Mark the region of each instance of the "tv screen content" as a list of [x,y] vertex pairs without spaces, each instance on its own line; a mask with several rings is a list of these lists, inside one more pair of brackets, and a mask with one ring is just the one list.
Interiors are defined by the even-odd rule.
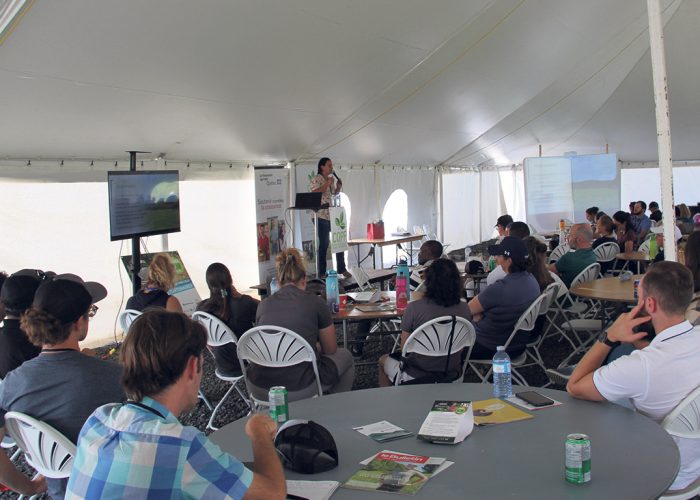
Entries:
[[179,171],[130,171],[108,172],[109,205],[110,221],[110,235],[111,241],[180,231],[179,188]]

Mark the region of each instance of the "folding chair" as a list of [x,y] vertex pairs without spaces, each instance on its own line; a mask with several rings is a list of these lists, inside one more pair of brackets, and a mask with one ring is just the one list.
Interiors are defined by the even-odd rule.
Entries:
[[62,434],[48,424],[22,413],[10,411],[5,416],[5,428],[23,452],[27,463],[37,471],[37,473],[53,479],[64,479],[70,476],[74,457],[76,453],[76,445]]
[[[509,346],[518,332],[529,332],[533,330],[543,302],[547,299],[547,295],[542,292],[521,315],[515,324],[513,329],[504,346],[507,352]],[[472,368],[479,378],[485,383],[488,379],[492,372],[492,359],[483,359],[481,360],[470,360],[468,366]],[[524,378],[520,374],[516,368],[524,365],[527,359],[527,351],[523,350],[521,354],[514,358],[511,358],[511,371],[513,380],[520,385],[528,385]],[[483,375],[478,367],[480,365],[487,366],[489,370]]]
[[[602,265],[611,262],[616,261],[616,257],[619,252],[619,245],[615,242],[607,242],[600,245],[594,249],[594,253],[596,257],[598,263],[601,264],[601,268],[605,266]],[[606,273],[611,273],[611,270]],[[600,277],[603,277],[602,272]],[[614,264],[612,267],[614,268]]]
[[[433,357],[447,357],[468,347],[468,353],[461,367],[459,375],[453,382],[462,382],[476,336],[473,325],[467,320],[461,317],[451,316],[442,316],[421,324],[409,337],[402,348],[402,357],[406,357],[410,353]],[[400,385],[401,373],[395,378],[395,385]]]
[[[4,449],[10,449],[16,446],[16,443],[8,433],[5,433],[0,443],[0,447]],[[21,453],[21,449],[18,448],[10,457],[10,461],[14,461]],[[4,380],[4,379],[0,378],[0,388]]]
[[[296,333],[286,328],[268,325],[254,327],[243,334],[238,341],[237,348],[237,354],[240,361],[244,379],[248,387],[249,394],[254,407],[269,406],[269,401],[257,398],[251,390],[247,376],[247,363],[253,363],[260,366],[274,368],[280,368],[292,366],[304,362],[311,362],[315,376],[316,396],[322,396],[323,392],[314,349],[306,340]],[[289,400],[294,400],[292,395]]]
[[548,260],[548,263],[553,263],[559,260],[564,254],[568,253],[571,249],[567,243],[564,243],[557,246],[551,253]]
[[[192,319],[202,324],[208,332],[207,344],[211,347],[216,347],[228,344],[236,344],[237,340],[236,336],[230,328],[226,324],[216,317],[206,312],[198,311],[192,315]],[[217,366],[215,370],[216,377],[225,382],[229,382],[231,386],[213,410],[208,422],[206,428],[214,430],[219,430],[213,424],[216,414],[226,399],[231,393],[235,389],[246,404],[252,409],[250,401],[239,388],[238,383],[243,379],[243,375],[232,376],[222,373]]]
[[[672,436],[689,439],[700,439],[700,386],[687,395],[661,422],[661,427],[665,430]],[[700,478],[698,478],[685,488],[681,490],[669,490],[660,497],[660,500],[670,500],[691,499],[700,493]]]
[[[130,309],[126,309],[118,314],[118,321],[124,333],[125,338],[128,333],[129,329],[131,325],[142,312],[137,310]],[[198,394],[198,398],[202,400],[209,410],[212,410],[212,406],[202,391],[200,390]]]

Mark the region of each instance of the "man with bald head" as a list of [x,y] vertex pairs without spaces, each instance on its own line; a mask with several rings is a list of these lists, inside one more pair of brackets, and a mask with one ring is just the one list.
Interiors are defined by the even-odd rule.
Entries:
[[567,287],[570,287],[573,280],[580,272],[590,265],[598,261],[591,246],[593,235],[590,225],[586,223],[580,223],[572,226],[567,238],[567,242],[573,251],[565,254],[555,263],[550,265],[549,269],[559,275]]

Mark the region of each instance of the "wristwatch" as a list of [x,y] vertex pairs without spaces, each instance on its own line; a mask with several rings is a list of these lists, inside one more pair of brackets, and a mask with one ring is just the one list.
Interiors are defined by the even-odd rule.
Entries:
[[607,331],[604,331],[600,336],[598,339],[599,342],[603,343],[612,349],[622,344],[620,341],[612,341],[608,338],[607,333]]

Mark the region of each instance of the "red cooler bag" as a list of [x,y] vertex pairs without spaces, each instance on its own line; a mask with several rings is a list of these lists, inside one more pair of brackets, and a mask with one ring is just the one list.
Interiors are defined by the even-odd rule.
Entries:
[[384,229],[384,225],[382,221],[378,223],[367,223],[367,239],[383,239],[385,236]]

